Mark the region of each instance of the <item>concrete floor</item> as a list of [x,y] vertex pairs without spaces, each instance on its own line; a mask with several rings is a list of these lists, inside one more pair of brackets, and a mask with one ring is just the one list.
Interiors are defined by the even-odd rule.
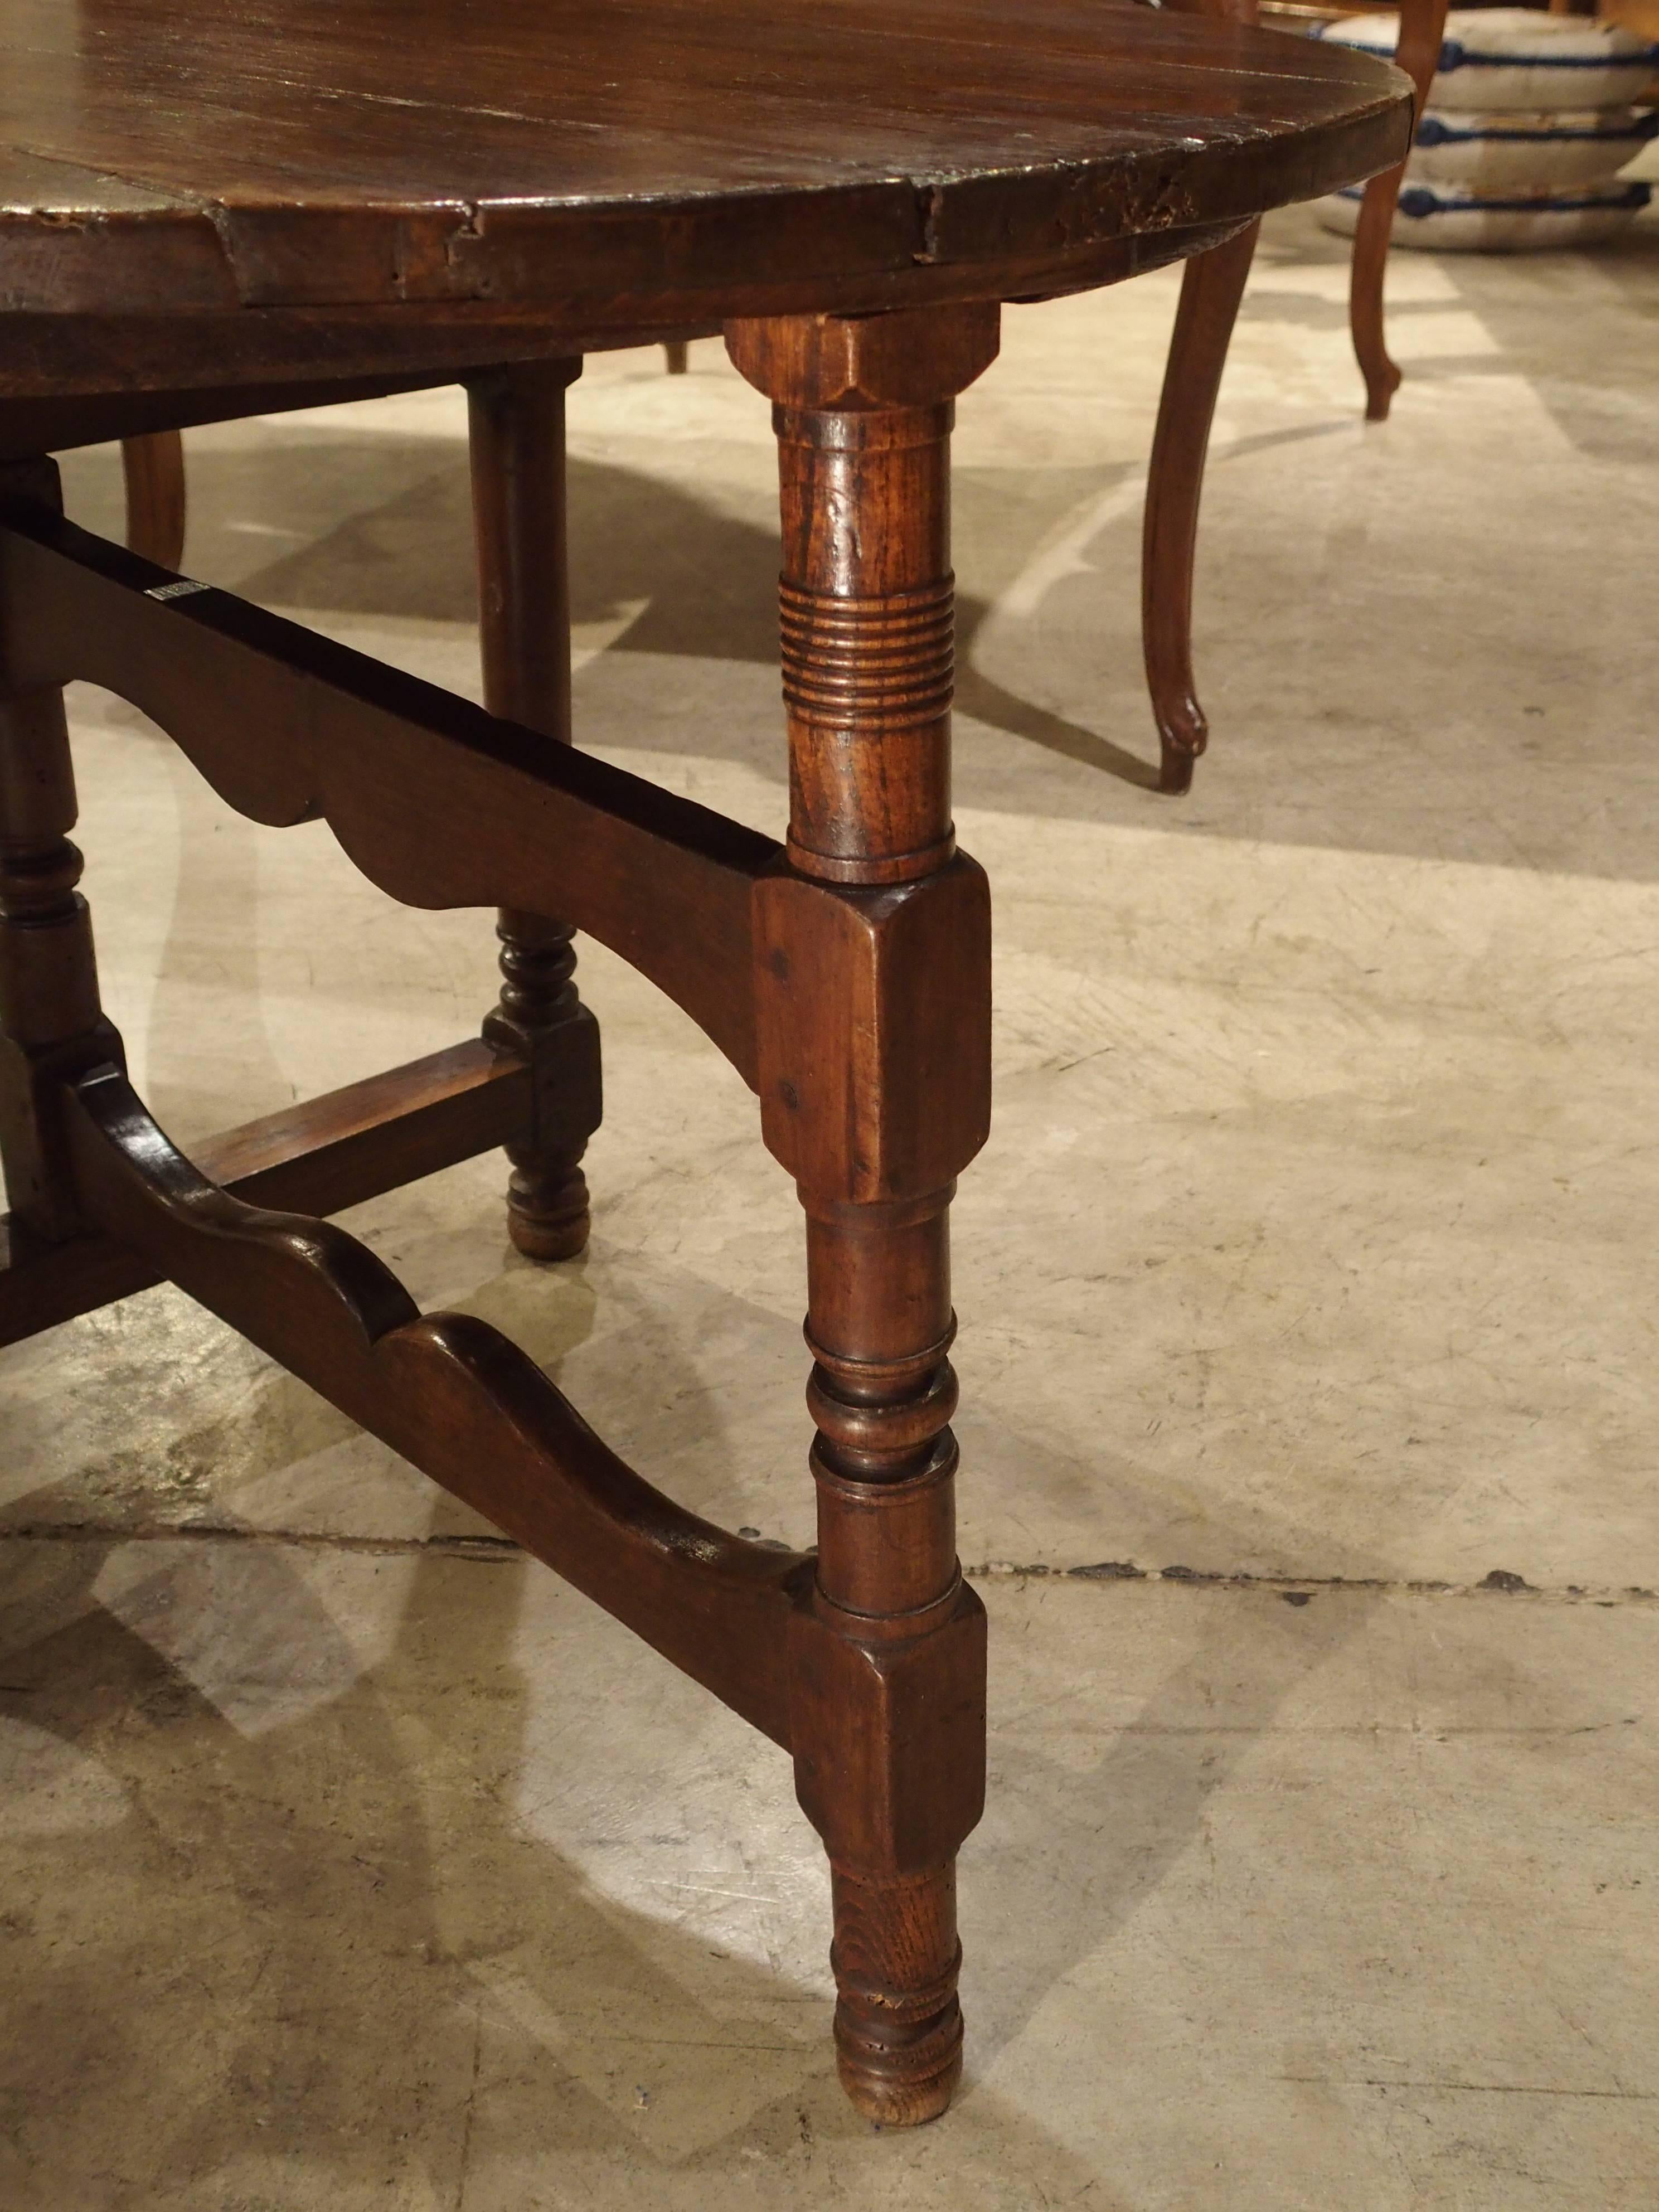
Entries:
[[[872,2132],[841,2100],[828,2057],[827,1883],[781,1755],[226,1331],[163,1290],[0,1355],[0,2205],[12,2212],[528,2212],[533,2208],[1650,2208],[1658,2203],[1659,1550],[1653,1316],[1659,897],[1653,546],[1659,542],[1659,224],[1592,258],[1395,261],[1392,334],[1409,378],[1387,428],[1364,429],[1344,325],[1345,250],[1298,211],[1272,222],[1222,396],[1200,574],[1201,681],[1217,736],[1188,801],[1154,798],[1133,614],[1141,477],[1175,278],[1009,314],[1003,361],[961,404],[957,546],[965,614],[957,822],[998,896],[998,1119],[957,1208],[964,1550],[994,1620],[992,1806],[963,1863],[969,2073],[955,2112],[913,2136]],[[619,1449],[699,1511],[799,1542],[810,1532],[797,1215],[736,1077],[651,988],[591,947],[582,973],[607,1035],[608,1120],[589,1157],[597,1227],[586,1263],[544,1274],[505,1249],[496,1162],[460,1168],[352,1217],[422,1300],[480,1311],[517,1334]],[[232,818],[133,711],[89,692],[73,699],[106,993],[158,1117],[181,1141],[468,1033],[493,993],[488,921],[392,908],[313,830],[268,834]],[[775,515],[767,409],[705,344],[678,381],[647,355],[596,361],[572,397],[581,738],[607,756],[775,830],[785,804],[771,624]],[[475,684],[461,410],[442,394],[195,434],[190,568],[461,689]],[[112,457],[69,465],[73,511],[117,526]]]

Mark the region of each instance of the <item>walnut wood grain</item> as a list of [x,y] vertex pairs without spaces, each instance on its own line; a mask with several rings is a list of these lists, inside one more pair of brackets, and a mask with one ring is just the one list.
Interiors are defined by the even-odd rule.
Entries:
[[182,441],[176,428],[126,437],[121,445],[127,514],[126,542],[132,551],[163,568],[176,570],[181,563],[186,531],[186,493]]
[[[69,437],[18,434],[11,426],[10,403],[47,410],[54,422],[66,398],[131,407],[140,428],[167,422],[173,410],[153,404],[179,391],[228,390],[234,380],[256,387],[314,374],[325,404],[324,384],[380,381],[403,389],[453,382],[473,369],[652,344],[681,332],[718,337],[724,311],[747,315],[811,306],[813,286],[781,280],[708,291],[635,291],[565,305],[556,300],[497,307],[486,301],[421,302],[414,313],[381,305],[319,310],[286,308],[171,318],[151,313],[22,313],[9,317],[0,378],[0,457],[23,458],[58,444],[82,442],[72,423]],[[962,264],[919,264],[863,274],[848,283],[848,311],[865,313],[968,297],[1045,299],[1105,285],[1166,265],[1218,242],[1240,227],[1238,219],[1131,232],[1078,252],[1051,243],[1044,251]],[[124,417],[106,435],[124,434]]]
[[[315,374],[301,381],[237,384],[200,390],[147,390],[79,393],[65,392],[30,398],[9,398],[0,407],[0,462],[118,440],[138,440],[194,426],[379,397],[454,380],[452,374],[433,376],[416,373],[398,377],[335,378]],[[4,371],[0,368],[0,392],[3,392]],[[176,568],[178,562],[157,563]]]

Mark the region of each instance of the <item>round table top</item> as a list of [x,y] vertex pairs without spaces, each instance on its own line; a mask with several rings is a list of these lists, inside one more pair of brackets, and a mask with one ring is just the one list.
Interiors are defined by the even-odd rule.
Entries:
[[242,0],[235,8],[175,0],[0,0],[0,309],[27,316],[211,316],[241,308],[354,313],[414,307],[653,324],[760,313],[866,308],[1045,289],[1127,272],[1126,240],[1163,259],[1267,207],[1324,192],[1401,158],[1410,126],[1407,81],[1388,65],[1345,47],[1110,0]]

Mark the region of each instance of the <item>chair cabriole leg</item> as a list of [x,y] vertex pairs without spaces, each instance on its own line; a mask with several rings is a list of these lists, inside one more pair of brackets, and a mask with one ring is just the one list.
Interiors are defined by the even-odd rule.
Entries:
[[[1356,230],[1351,268],[1350,317],[1353,346],[1367,392],[1366,420],[1386,421],[1393,397],[1402,380],[1401,371],[1387,351],[1383,295],[1387,260],[1397,205],[1407,165],[1373,176],[1366,184]],[[1402,0],[1396,63],[1412,79],[1415,93],[1414,125],[1421,120],[1438,63],[1449,0]]]
[[768,1143],[795,1175],[805,1214],[819,1565],[792,1650],[792,1717],[799,1795],[830,1855],[835,1907],[836,2037],[841,2079],[857,2108],[882,2124],[914,2124],[944,2111],[961,2072],[954,1857],[983,1803],[983,1613],[958,1576],[954,1534],[948,1211],[955,1175],[981,1142],[988,1088],[988,932],[981,872],[954,854],[948,777],[953,592],[948,546],[948,446],[953,398],[995,355],[995,309],[965,308],[848,321],[814,317],[730,326],[727,343],[742,373],[774,399],[781,483],[783,671],[791,752],[790,879],[778,889],[779,924],[761,957],[766,991],[798,994],[775,1056],[763,1037],[761,1100]]
[[1143,650],[1149,690],[1161,746],[1159,789],[1177,796],[1190,789],[1194,762],[1207,748],[1208,723],[1196,696],[1192,659],[1192,608],[1198,521],[1209,439],[1218,388],[1261,226],[1254,222],[1236,236],[1188,262],[1171,342],[1149,469],[1142,554]]
[[[571,714],[563,394],[581,368],[574,360],[501,368],[471,378],[467,385],[485,702],[491,712],[569,742]],[[598,1024],[577,995],[573,929],[556,920],[503,908],[498,921],[503,990],[483,1034],[532,1058],[537,1066],[535,1133],[531,1143],[509,1146],[508,1229],[514,1247],[531,1259],[547,1261],[573,1258],[586,1247],[590,1227],[588,1192],[580,1163],[602,1111]]]

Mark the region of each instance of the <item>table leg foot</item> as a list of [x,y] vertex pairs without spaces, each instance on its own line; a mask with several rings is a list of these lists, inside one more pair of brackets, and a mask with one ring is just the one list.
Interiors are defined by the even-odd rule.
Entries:
[[832,1962],[839,1993],[834,2028],[839,2077],[850,2100],[863,2116],[881,2125],[909,2126],[935,2119],[947,2108],[961,2077],[964,2027],[956,1990],[961,1953],[956,1933],[956,1888],[953,1863],[908,1878],[877,1882],[831,1866],[836,1931]]
[[586,1250],[592,1232],[586,1181],[578,1169],[559,1182],[544,1172],[532,1176],[516,1169],[509,1181],[507,1198],[507,1226],[510,1243],[523,1257],[544,1264],[574,1259]]
[[507,1195],[507,1227],[511,1243],[522,1255],[539,1262],[560,1261],[577,1256],[586,1247],[590,1229],[589,1194],[581,1164],[588,1131],[598,1124],[600,1109],[598,1025],[576,995],[573,932],[562,925],[504,909],[498,926],[503,984],[501,1001],[485,1027],[485,1036],[507,1042],[538,1062],[538,1128],[535,1142],[507,1147],[511,1170]]
[[1386,347],[1383,295],[1386,264],[1396,204],[1404,172],[1402,167],[1371,179],[1366,185],[1355,235],[1351,274],[1350,303],[1352,343],[1366,390],[1365,420],[1384,422],[1403,376]]

